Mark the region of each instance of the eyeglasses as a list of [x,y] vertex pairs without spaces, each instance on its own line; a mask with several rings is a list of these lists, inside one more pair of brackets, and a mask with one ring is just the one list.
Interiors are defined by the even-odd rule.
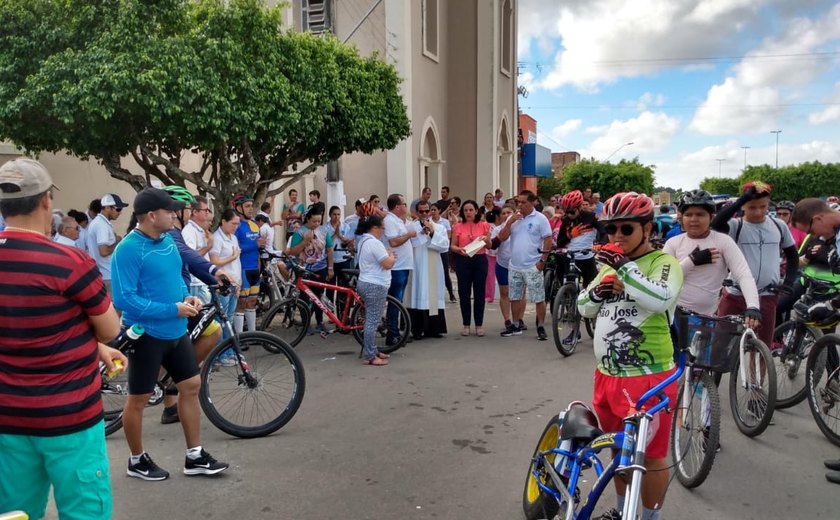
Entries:
[[580,209],[576,207],[577,208],[563,208],[564,212],[569,213],[576,213],[580,211]]
[[122,207],[118,207],[114,206],[115,210],[119,213],[120,211],[121,213],[123,209]]
[[203,208],[201,209],[193,210],[193,212],[204,212],[211,213],[211,210],[208,208]]
[[633,224],[622,224],[621,226],[617,226],[614,224],[607,224],[604,229],[608,235],[614,235],[620,231],[622,235],[627,236],[631,236],[635,232],[636,228]]
[[814,219],[812,216],[809,222],[807,234],[812,234],[812,230]]

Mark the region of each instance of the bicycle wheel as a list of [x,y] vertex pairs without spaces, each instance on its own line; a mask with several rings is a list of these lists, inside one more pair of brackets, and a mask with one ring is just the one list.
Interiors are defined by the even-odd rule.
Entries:
[[780,409],[795,406],[807,397],[805,372],[803,364],[817,339],[822,336],[822,332],[801,322],[795,321],[786,321],[777,327],[774,332],[772,353],[777,382],[777,393],[776,408]]
[[251,347],[241,360],[237,362],[235,352],[232,360],[229,353],[234,351],[233,338],[229,338],[215,347],[202,365],[199,398],[202,409],[209,420],[218,428],[228,434],[243,438],[263,437],[274,432],[288,423],[300,407],[305,391],[305,376],[302,364],[292,347],[277,337],[264,332],[245,332],[239,335],[240,347]]
[[568,356],[572,355],[581,339],[580,332],[580,316],[577,311],[577,293],[573,284],[565,284],[557,293],[555,300],[555,306],[556,310],[552,317],[552,328],[555,346],[560,353],[564,356]]
[[590,339],[594,339],[594,333],[596,318],[584,318],[585,327],[588,335],[589,335]]
[[[685,377],[681,381],[672,418],[671,439],[671,454],[677,478],[683,486],[690,489],[700,486],[708,476],[713,465],[719,440],[721,415],[720,400],[718,389],[709,373],[705,371],[693,371],[686,386]],[[685,391],[690,393],[686,404],[684,398]]]
[[553,269],[547,269],[544,274],[544,292],[545,300],[552,308],[553,313],[553,300],[554,294],[553,294],[555,282],[555,273]]
[[819,428],[828,440],[840,447],[840,336],[833,334],[827,334],[818,339],[812,348],[806,363],[806,391],[811,412]]
[[773,358],[767,346],[759,340],[750,338],[745,343],[744,358],[746,362],[744,373],[746,380],[742,380],[740,369],[740,359],[736,357],[733,369],[730,375],[729,396],[733,417],[738,428],[742,433],[750,437],[760,435],[767,427],[772,419],[776,398],[776,372],[773,365]]
[[296,298],[290,298],[281,301],[273,306],[266,314],[261,322],[260,329],[281,339],[293,347],[297,346],[306,335],[310,321],[310,311],[306,303]]
[[[378,350],[383,353],[391,353],[404,346],[411,329],[411,322],[408,312],[399,300],[389,295],[387,298],[386,310],[380,318],[375,337],[375,343]],[[397,309],[398,315],[398,338],[389,337],[387,322],[387,309],[392,306]],[[365,306],[356,304],[351,310],[350,319],[350,323],[363,326],[365,321]],[[353,337],[363,348],[364,344],[364,330],[361,328],[353,330]]]
[[534,520],[552,518],[558,513],[559,503],[552,497],[544,493],[537,483],[553,488],[555,487],[544,464],[554,465],[557,454],[551,453],[545,455],[537,461],[533,460],[539,454],[558,447],[560,442],[559,440],[562,423],[558,416],[554,416],[547,424],[538,442],[529,466],[523,493],[523,511],[527,520]]
[[271,287],[271,282],[268,280],[262,280],[259,293],[258,294],[256,310],[258,316],[262,316],[274,306],[276,302],[274,293]]
[[101,387],[100,392],[104,413],[105,433],[106,437],[122,428],[122,421],[123,409],[128,396],[127,371],[122,371],[113,378],[109,378],[105,373],[100,374],[101,382]]

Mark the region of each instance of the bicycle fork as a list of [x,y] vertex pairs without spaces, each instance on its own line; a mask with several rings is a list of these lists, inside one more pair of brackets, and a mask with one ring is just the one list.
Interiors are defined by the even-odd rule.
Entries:
[[[645,453],[649,426],[652,416],[645,412],[641,412],[625,421],[624,442],[620,451],[620,460],[616,473],[629,481],[626,492],[622,518],[635,520],[645,471]],[[631,451],[635,446],[635,454]],[[638,420],[638,426],[634,423]]]

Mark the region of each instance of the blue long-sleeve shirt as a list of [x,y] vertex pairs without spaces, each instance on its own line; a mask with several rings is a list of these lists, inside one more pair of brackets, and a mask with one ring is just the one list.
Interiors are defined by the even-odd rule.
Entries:
[[209,286],[217,283],[213,275],[217,268],[194,250],[187,245],[180,229],[173,227],[169,233],[173,239],[181,256],[183,264],[181,271],[181,275],[186,285],[189,286],[191,281],[190,273]]
[[156,240],[135,229],[119,243],[113,254],[112,263],[112,289],[114,306],[123,312],[122,318],[125,325],[130,326],[137,323],[143,326],[147,334],[155,338],[168,340],[180,338],[187,332],[187,319],[178,317],[177,303],[183,301],[188,294],[187,286],[181,276],[183,264],[175,241],[170,234],[164,233]]

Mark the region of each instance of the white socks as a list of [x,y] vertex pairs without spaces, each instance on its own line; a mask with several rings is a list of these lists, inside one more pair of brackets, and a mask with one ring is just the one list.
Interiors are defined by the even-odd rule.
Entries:
[[245,309],[244,314],[245,321],[247,328],[247,330],[252,332],[256,330],[256,309]]
[[243,332],[244,326],[244,321],[245,317],[243,313],[237,312],[234,315],[233,323],[235,331],[238,334]]
[[186,449],[186,457],[192,460],[194,460],[200,458],[202,450],[202,446],[198,446],[193,448],[190,448]]

